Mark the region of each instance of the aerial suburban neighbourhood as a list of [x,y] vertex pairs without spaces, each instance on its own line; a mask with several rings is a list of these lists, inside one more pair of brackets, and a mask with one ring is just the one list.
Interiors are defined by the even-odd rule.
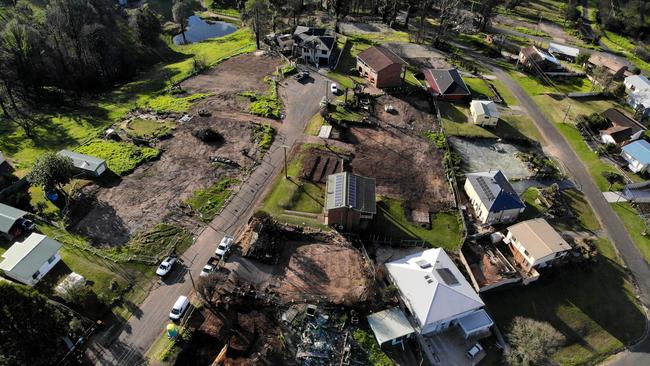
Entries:
[[437,366],[650,365],[650,2],[641,0],[0,0],[0,366],[173,365]]

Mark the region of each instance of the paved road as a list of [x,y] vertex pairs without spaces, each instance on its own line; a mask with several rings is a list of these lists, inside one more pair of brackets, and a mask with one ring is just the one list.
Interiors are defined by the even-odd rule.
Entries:
[[[650,304],[650,265],[646,262],[630,237],[620,218],[613,210],[581,161],[569,144],[555,127],[553,123],[548,120],[528,94],[506,73],[495,65],[491,64],[490,60],[479,54],[465,49],[492,70],[495,76],[505,84],[513,93],[530,116],[548,144],[550,153],[560,160],[567,169],[574,180],[578,189],[582,192],[593,209],[607,235],[610,237],[623,260],[633,275],[638,287],[640,300],[647,308]],[[650,365],[650,339],[646,336],[641,342],[630,349],[617,356],[611,365],[622,366]]]
[[280,86],[280,90],[285,106],[286,115],[276,140],[265,156],[263,161],[225,207],[221,214],[214,219],[197,238],[195,243],[182,255],[182,266],[175,268],[169,279],[155,286],[124,327],[119,337],[106,349],[96,342],[89,348],[89,356],[98,365],[144,365],[144,355],[157,338],[162,334],[169,320],[168,315],[172,305],[180,295],[189,295],[193,289],[192,279],[197,280],[200,271],[224,235],[235,235],[243,229],[266,191],[271,188],[276,176],[283,170],[284,153],[283,144],[291,148],[302,136],[305,125],[318,110],[320,101],[327,90],[325,78],[313,72],[311,77],[301,84],[290,78]]

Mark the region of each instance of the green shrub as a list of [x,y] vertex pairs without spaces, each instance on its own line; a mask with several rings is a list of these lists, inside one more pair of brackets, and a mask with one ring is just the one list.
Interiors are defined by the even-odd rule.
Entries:
[[134,170],[139,165],[155,158],[161,153],[158,149],[146,147],[141,147],[128,143],[96,139],[76,149],[77,152],[101,158],[105,160],[109,169],[118,175],[124,175]]
[[359,345],[367,354],[369,364],[373,366],[392,366],[393,364],[389,357],[383,352],[378,344],[371,334],[367,332],[360,329],[358,329],[353,332],[353,338]]
[[425,136],[429,141],[432,144],[439,149],[444,149],[446,146],[446,139],[445,134],[432,131],[427,131],[426,133],[425,131]]
[[232,193],[232,187],[239,183],[239,180],[232,178],[224,178],[207,189],[195,191],[194,196],[187,200],[188,205],[200,213],[203,220],[208,221],[213,219],[218,213]]
[[253,140],[257,141],[257,145],[260,151],[265,152],[270,148],[274,140],[276,133],[275,129],[269,125],[260,124],[256,126],[256,127],[253,133]]

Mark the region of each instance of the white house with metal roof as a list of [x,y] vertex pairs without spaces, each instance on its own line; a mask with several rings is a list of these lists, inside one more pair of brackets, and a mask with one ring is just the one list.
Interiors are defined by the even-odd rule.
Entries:
[[67,157],[71,159],[76,169],[83,173],[85,173],[96,177],[101,175],[107,168],[105,160],[93,156],[82,154],[77,152],[66,150],[62,150],[57,153],[57,155]]
[[0,268],[4,273],[4,275],[19,282],[32,286],[39,282],[61,259],[59,252],[62,244],[44,235],[36,233],[33,233],[23,240],[15,242],[6,252],[1,255],[3,259],[0,263]]
[[499,169],[495,171],[471,173],[467,174],[464,189],[474,210],[475,215],[482,224],[489,225],[512,222],[523,212],[526,206],[509,182],[507,178]]
[[441,247],[427,250],[385,264],[391,280],[397,288],[401,299],[405,306],[409,311],[418,332],[423,335],[441,332],[452,326],[458,326],[466,338],[488,332],[493,324],[492,320],[484,309],[484,303],[447,254]]
[[571,61],[575,61],[579,54],[580,50],[577,48],[559,44],[551,42],[548,49],[547,48],[548,53],[549,53],[557,58],[565,59]]
[[628,163],[628,167],[632,172],[637,173],[642,172],[649,171],[650,165],[650,143],[644,140],[638,140],[624,146],[622,149],[621,155]]
[[12,236],[11,233],[17,221],[18,221],[28,214],[28,213],[19,209],[0,203],[0,232]]
[[376,212],[375,179],[352,174],[348,171],[329,175],[326,182],[325,203],[325,222],[327,225],[342,226],[349,229],[354,229],[358,228],[362,220],[371,220]]
[[545,219],[538,218],[536,219],[524,221],[508,227],[508,233],[504,241],[509,245],[515,259],[526,271],[530,272],[535,269],[551,266],[553,262],[567,254],[571,247]]
[[500,115],[496,105],[493,101],[485,100],[473,100],[470,104],[470,111],[472,119],[473,124],[484,126],[496,126],[498,122]]
[[631,91],[635,91],[650,90],[650,80],[643,75],[632,75],[625,78],[623,82],[626,88]]

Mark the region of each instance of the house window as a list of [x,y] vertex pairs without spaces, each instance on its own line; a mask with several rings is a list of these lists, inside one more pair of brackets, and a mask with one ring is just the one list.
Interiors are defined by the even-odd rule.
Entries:
[[529,253],[525,248],[523,252],[525,256],[529,257],[531,255]]
[[40,271],[38,269],[32,276],[32,277],[35,281],[40,275]]
[[50,257],[47,261],[48,264],[50,264],[56,259],[56,255],[54,255]]

